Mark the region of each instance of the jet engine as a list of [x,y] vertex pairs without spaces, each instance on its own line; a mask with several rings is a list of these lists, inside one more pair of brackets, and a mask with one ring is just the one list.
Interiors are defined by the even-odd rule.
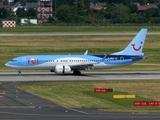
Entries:
[[56,65],[55,68],[55,70],[54,70],[56,74],[68,74],[72,71],[71,70],[70,66],[64,65]]

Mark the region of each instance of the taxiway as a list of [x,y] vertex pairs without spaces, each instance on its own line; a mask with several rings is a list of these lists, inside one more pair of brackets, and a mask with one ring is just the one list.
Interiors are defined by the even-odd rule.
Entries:
[[159,80],[160,76],[160,72],[111,72],[107,73],[103,72],[104,73],[94,72],[86,72],[81,74],[83,75],[79,76],[71,75],[72,74],[64,75],[56,75],[53,73],[46,73],[40,72],[42,73],[36,72],[31,73],[29,72],[25,72],[20,76],[15,72],[13,73],[0,73],[0,119],[54,119],[67,120],[74,119],[79,120],[83,119],[86,120],[92,119],[93,120],[104,120],[108,119],[113,120],[129,120],[127,119],[134,120],[136,119],[141,120],[159,120],[160,118],[160,114],[158,113],[111,113],[99,111],[98,109],[92,109],[80,108],[82,109],[74,108],[67,108],[39,97],[26,92],[19,89],[16,86],[20,84],[31,83],[35,82],[48,81],[54,81],[87,80]]
[[[96,35],[135,35],[139,32],[52,32],[54,33],[50,32],[52,33],[0,33],[0,36],[82,36],[86,35],[84,36],[93,35],[91,36]],[[160,32],[148,32],[147,35],[159,35],[160,33]]]
[[159,80],[160,78],[160,72],[154,72],[150,71],[146,72],[140,72],[136,71],[138,72],[82,72],[82,75],[74,75],[71,73],[72,74],[62,75],[58,75],[53,73],[47,72],[22,72],[22,75],[18,75],[18,73],[17,72],[7,73],[0,73],[0,81],[61,81],[82,80]]

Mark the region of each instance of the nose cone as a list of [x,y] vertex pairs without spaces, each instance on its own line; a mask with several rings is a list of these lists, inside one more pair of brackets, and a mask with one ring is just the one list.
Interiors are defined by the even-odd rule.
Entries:
[[9,67],[8,61],[6,64],[5,62],[5,66],[8,67]]
[[5,63],[6,68],[7,67],[11,67],[11,66],[10,62],[6,62],[8,63]]

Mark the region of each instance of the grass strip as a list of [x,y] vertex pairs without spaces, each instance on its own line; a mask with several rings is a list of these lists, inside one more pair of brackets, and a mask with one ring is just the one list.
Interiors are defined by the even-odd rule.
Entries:
[[[15,57],[25,55],[34,55],[39,54],[37,55],[46,54],[84,54],[85,50],[89,50],[89,54],[110,54],[124,49],[130,42],[134,37],[133,35],[121,36],[114,36],[110,35],[112,36],[39,36],[33,37],[35,36],[23,37],[0,37],[0,71],[12,71],[12,70],[5,67],[5,63]],[[160,53],[159,55],[160,49],[160,40],[159,42],[160,35],[147,35],[145,43],[143,50],[145,56],[148,56],[148,58],[142,62],[138,62],[139,64],[140,65],[136,64],[133,66],[128,66],[114,69],[110,69],[109,71],[125,71],[132,70],[130,71],[139,70],[151,71],[160,70],[160,66],[159,68],[160,63],[159,58],[160,60]]]
[[[22,89],[30,93],[34,94],[51,101],[66,107],[73,108],[97,108],[105,110],[103,111],[118,112],[135,111],[136,109],[136,112],[160,112],[160,107],[146,107],[148,109],[143,109],[144,107],[134,107],[133,105],[133,101],[158,101],[160,98],[159,91],[160,81],[158,80],[143,80],[129,81],[125,80],[107,81],[97,80],[99,81],[78,81],[58,82],[34,82],[32,83],[19,85],[18,88]],[[137,98],[133,99],[113,99],[113,94],[135,94]],[[94,88],[113,88],[114,92],[112,93],[94,93]]]
[[156,32],[160,31],[160,27],[158,26],[148,26],[150,27],[146,26],[99,26],[101,27],[93,26],[75,26],[71,27],[63,26],[47,26],[49,27],[43,26],[18,26],[14,28],[5,28],[1,27],[0,30],[1,33],[30,33],[28,32],[32,33],[35,32],[35,33],[39,32],[37,33],[46,32],[131,32],[136,31],[136,32],[143,28],[148,28],[148,31],[156,31]]

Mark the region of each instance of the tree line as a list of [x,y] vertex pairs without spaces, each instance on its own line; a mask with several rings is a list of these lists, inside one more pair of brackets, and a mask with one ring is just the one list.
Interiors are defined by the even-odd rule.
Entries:
[[[61,5],[57,7],[55,19],[50,19],[50,22],[54,22],[59,21],[57,22],[72,23],[113,23],[111,24],[118,23],[160,23],[160,7],[159,0],[76,0],[75,2],[71,2],[73,0],[71,0],[68,2],[66,2],[70,0],[62,0],[63,2],[60,0],[57,1],[62,2],[57,5],[61,4]],[[139,2],[141,5],[149,3],[156,3],[158,4],[158,8],[150,8],[143,12],[139,12],[136,4],[131,4],[131,2]],[[104,2],[108,3],[103,7],[106,7],[106,9],[103,9],[103,8],[99,11],[92,10],[89,8],[90,2],[93,2],[94,4],[98,2]]]
[[[109,23],[113,24],[118,23],[160,23],[160,7],[159,0],[56,0],[56,6],[55,4],[55,0],[53,0],[53,17],[49,17],[49,21],[47,22],[54,23],[104,23]],[[3,19],[10,19],[20,21],[20,18],[37,18],[37,11],[32,8],[28,11],[26,11],[22,8],[17,10],[16,15],[11,11],[4,9],[6,8],[1,8],[0,11],[0,18]],[[137,5],[133,4],[130,3],[132,2],[139,2],[141,5],[149,3],[157,3],[158,7],[159,8],[150,8],[143,12],[139,12],[138,9]],[[95,4],[95,3],[100,2],[104,2],[108,3],[103,7],[106,7],[106,9],[102,8],[102,9],[98,11],[90,9],[90,4],[91,2]],[[23,1],[27,2],[24,0],[23,0]],[[31,0],[26,0],[29,1]]]

